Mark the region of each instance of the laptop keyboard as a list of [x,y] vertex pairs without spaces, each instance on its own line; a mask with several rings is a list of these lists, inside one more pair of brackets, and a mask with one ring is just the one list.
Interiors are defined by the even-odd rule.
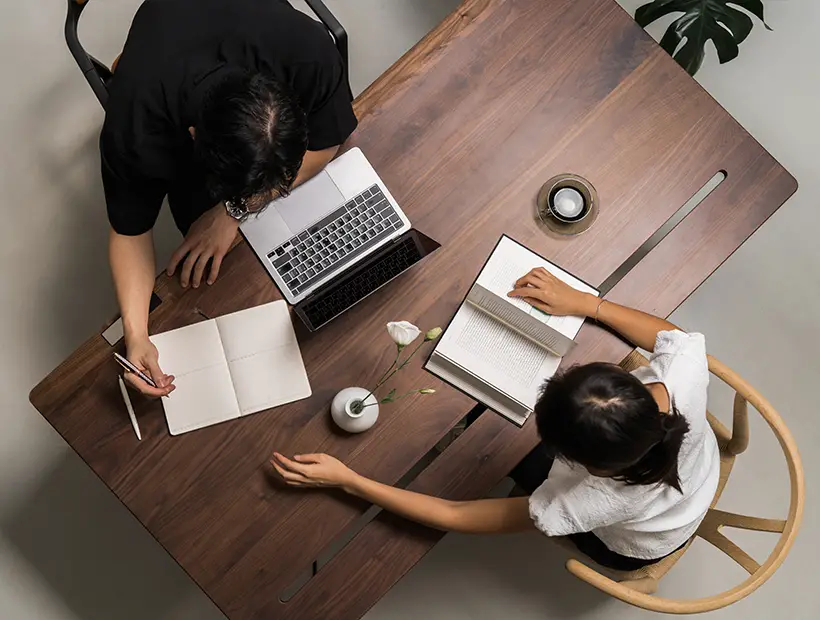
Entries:
[[412,236],[404,240],[396,243],[389,253],[363,271],[317,299],[304,304],[302,310],[312,326],[316,329],[340,314],[393,278],[423,258]]
[[268,259],[293,294],[299,294],[392,234],[401,228],[402,221],[377,184],[373,185],[300,234],[287,241],[268,254]]

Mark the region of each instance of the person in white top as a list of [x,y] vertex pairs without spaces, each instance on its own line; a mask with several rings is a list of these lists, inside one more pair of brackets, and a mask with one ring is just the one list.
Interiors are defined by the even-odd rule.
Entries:
[[719,480],[719,455],[716,439],[705,416],[709,375],[703,335],[684,333],[666,320],[577,291],[539,267],[518,280],[510,293],[553,315],[584,315],[605,324],[639,347],[653,352],[648,366],[629,373],[613,364],[595,363],[572,367],[548,380],[534,410],[541,442],[511,474],[529,496],[467,501],[450,501],[395,488],[360,476],[327,454],[296,455],[292,459],[276,452],[270,462],[287,484],[299,487],[337,487],[405,517],[441,530],[474,533],[500,533],[535,529],[549,536],[569,536],[579,549],[601,565],[620,570],[632,570],[657,561],[686,544],[707,512]]

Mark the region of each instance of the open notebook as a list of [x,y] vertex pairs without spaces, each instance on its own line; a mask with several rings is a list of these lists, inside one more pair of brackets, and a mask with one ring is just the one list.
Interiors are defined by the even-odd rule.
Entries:
[[573,340],[583,324],[583,317],[549,315],[531,306],[524,300],[506,297],[516,280],[535,267],[542,267],[577,289],[597,295],[598,291],[505,235],[499,242],[427,361],[425,368],[520,426],[532,412],[543,382],[555,373],[561,360],[574,344]]
[[170,433],[176,435],[253,413],[310,396],[311,390],[286,303],[278,301],[152,336],[151,340],[157,347],[163,371],[175,376],[176,391],[162,400]]

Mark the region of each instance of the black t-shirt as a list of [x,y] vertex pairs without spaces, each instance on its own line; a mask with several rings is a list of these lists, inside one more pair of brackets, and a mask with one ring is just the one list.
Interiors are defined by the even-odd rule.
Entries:
[[292,8],[286,0],[146,0],[137,12],[111,84],[100,142],[103,180],[109,220],[116,233],[135,236],[152,229],[166,194],[176,223],[183,233],[206,211],[215,205],[205,188],[203,171],[193,161],[193,142],[187,128],[195,126],[202,100],[207,88],[231,70],[262,71],[285,84],[296,94],[308,118],[308,150],[319,150],[343,143],[358,124],[352,109],[344,64],[327,30],[321,24]]

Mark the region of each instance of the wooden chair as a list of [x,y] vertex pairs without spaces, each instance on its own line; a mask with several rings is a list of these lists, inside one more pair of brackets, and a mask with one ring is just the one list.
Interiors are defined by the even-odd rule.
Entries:
[[[802,518],[805,491],[803,470],[795,441],[778,413],[758,392],[724,364],[709,355],[709,371],[735,390],[732,432],[710,414],[706,414],[717,437],[721,456],[719,484],[711,507],[692,540],[683,548],[656,564],[628,573],[619,573],[617,582],[576,559],[569,559],[565,567],[570,573],[602,591],[629,604],[652,611],[677,614],[701,613],[725,607],[749,595],[764,583],[780,566],[792,546]],[[714,508],[725,487],[737,456],[746,450],[749,440],[747,403],[751,403],[765,420],[776,436],[784,454],[788,467],[791,491],[789,510],[785,520],[739,515]],[[720,594],[694,600],[679,600],[654,596],[660,580],[682,556],[698,535],[725,553],[749,573],[749,577],[739,585]],[[779,540],[764,563],[760,564],[722,533],[724,527],[779,533]],[[648,363],[644,356],[635,350],[620,365],[629,371]]]
[[[65,36],[68,48],[99,101],[104,109],[108,98],[108,83],[112,78],[119,56],[115,59],[110,68],[86,52],[78,37],[78,27],[80,16],[90,0],[67,0],[67,15],[65,25]],[[342,58],[346,70],[348,67],[348,36],[344,28],[321,0],[304,0],[332,37]]]

